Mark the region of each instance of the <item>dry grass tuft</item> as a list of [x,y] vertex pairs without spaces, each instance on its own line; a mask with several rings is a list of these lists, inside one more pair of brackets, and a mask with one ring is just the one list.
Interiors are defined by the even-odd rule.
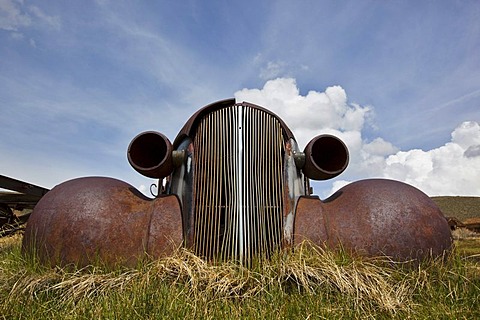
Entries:
[[[414,313],[426,303],[447,305],[465,299],[466,294],[470,295],[469,301],[480,301],[479,279],[480,271],[477,264],[449,257],[414,266],[394,263],[385,257],[373,258],[352,257],[344,252],[330,251],[305,243],[294,250],[282,251],[269,259],[260,259],[248,268],[232,262],[209,263],[185,249],[180,249],[173,255],[167,258],[143,263],[136,268],[111,270],[93,266],[76,270],[64,268],[47,268],[19,258],[21,253],[11,253],[16,257],[0,262],[0,291],[4,292],[2,310],[11,310],[14,305],[36,304],[42,306],[49,301],[59,308],[70,308],[73,315],[80,310],[91,317],[112,304],[115,313],[126,303],[131,303],[131,311],[137,314],[139,306],[154,305],[146,308],[143,314],[169,309],[176,310],[178,317],[192,311],[201,316],[236,313],[237,317],[245,312],[256,315],[260,312],[272,315],[278,306],[269,306],[266,301],[288,301],[282,315],[296,314],[298,306],[320,310],[326,315],[375,317],[379,314],[390,317],[395,315],[406,316],[423,315],[427,313]],[[156,308],[155,303],[166,303],[166,307]],[[165,290],[167,298],[158,298]],[[77,306],[87,306],[93,310],[83,309]],[[464,313],[468,306],[458,308]],[[213,305],[217,307],[217,311],[212,310]],[[438,309],[438,314],[446,311]],[[240,305],[247,307],[246,312]],[[129,317],[126,312],[122,317]]]
[[14,247],[18,246],[22,239],[23,235],[19,233],[17,233],[10,236],[0,237],[0,252],[8,250]]
[[461,240],[469,238],[480,238],[480,234],[476,232],[470,230],[466,228],[458,228],[452,231],[452,236],[454,240]]
[[249,268],[230,262],[215,264],[209,263],[185,249],[179,249],[173,256],[146,264],[137,269],[107,272],[95,267],[90,267],[73,271],[66,269],[45,269],[43,274],[32,273],[27,270],[8,279],[0,279],[5,283],[12,283],[9,300],[21,296],[29,296],[33,299],[47,295],[59,296],[61,301],[67,303],[103,295],[113,290],[120,292],[138,284],[147,285],[151,283],[169,283],[173,286],[181,286],[194,301],[222,299],[243,299],[253,297],[263,292],[267,292],[273,287],[277,286],[285,293],[295,291],[311,295],[320,292],[337,292],[351,298],[357,309],[367,309],[376,308],[393,313],[408,306],[411,292],[406,281],[398,281],[398,270],[387,268],[374,259],[355,260],[344,255],[305,244],[293,252],[283,252],[268,260],[257,261],[254,267]]
[[293,281],[297,286],[299,290],[304,290],[312,294],[321,290],[338,291],[343,295],[351,297],[358,309],[363,309],[373,304],[377,308],[391,312],[395,312],[402,309],[408,305],[410,292],[406,283],[395,278],[398,271],[392,268],[385,267],[385,262],[390,263],[387,258],[357,258],[353,259],[342,252],[336,252],[313,246],[304,242],[298,249],[281,263],[282,269],[278,275],[283,282]]
[[152,273],[156,276],[160,276],[162,281],[170,281],[175,284],[186,284],[190,293],[197,299],[204,297],[213,298],[245,298],[254,296],[262,292],[266,292],[274,286],[278,286],[285,292],[295,291],[308,294],[314,294],[320,291],[338,291],[342,294],[353,298],[358,308],[362,308],[373,303],[375,307],[388,311],[395,312],[408,304],[410,292],[406,283],[398,280],[393,276],[397,271],[380,266],[373,258],[369,261],[350,260],[346,262],[339,258],[339,254],[306,244],[292,252],[283,252],[269,260],[258,261],[254,267],[246,268],[234,263],[222,263],[217,265],[208,263],[186,250],[180,250],[175,256],[155,262],[148,270],[147,277]]

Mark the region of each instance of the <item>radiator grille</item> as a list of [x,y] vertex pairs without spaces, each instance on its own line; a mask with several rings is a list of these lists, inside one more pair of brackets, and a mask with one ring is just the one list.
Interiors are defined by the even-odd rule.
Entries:
[[194,169],[195,175],[194,182],[193,245],[197,254],[208,259],[221,260],[234,259],[246,264],[258,255],[269,255],[281,244],[283,220],[283,166],[284,144],[281,125],[275,117],[261,110],[243,105],[235,105],[207,114],[200,122],[194,139],[195,153]]

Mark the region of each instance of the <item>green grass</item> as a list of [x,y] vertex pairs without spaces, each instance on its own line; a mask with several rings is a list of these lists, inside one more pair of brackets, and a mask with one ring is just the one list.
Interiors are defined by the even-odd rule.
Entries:
[[162,260],[147,262],[133,269],[112,269],[97,267],[88,267],[81,270],[43,267],[33,259],[22,257],[20,250],[21,236],[0,239],[0,319],[162,319],[236,319],[240,318],[255,319],[337,319],[341,318],[382,319],[398,318],[433,319],[472,319],[480,317],[480,263],[464,255],[468,252],[455,250],[450,256],[416,265],[394,263],[385,258],[369,259],[352,257],[343,252],[332,252],[306,246],[299,248],[293,252],[283,252],[269,261],[263,261],[248,269],[232,263],[210,264],[205,262],[186,250],[180,250],[175,256]]
[[461,255],[465,256],[469,256],[469,257],[478,259],[480,262],[480,237],[475,237],[477,238],[470,238],[464,239],[461,241],[457,242],[457,246],[456,249]]
[[437,205],[445,216],[450,217],[455,217],[461,221],[471,218],[480,217],[480,197],[474,197],[452,196],[438,196],[431,198]]

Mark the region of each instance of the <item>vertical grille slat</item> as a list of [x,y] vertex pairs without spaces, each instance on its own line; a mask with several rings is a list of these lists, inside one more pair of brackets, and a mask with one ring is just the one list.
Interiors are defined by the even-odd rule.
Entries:
[[208,259],[221,260],[234,259],[247,264],[258,255],[270,255],[281,243],[283,232],[283,166],[284,144],[281,125],[276,118],[262,110],[243,105],[236,105],[209,113],[199,123],[194,140],[195,155],[194,168],[194,204],[193,211],[194,249],[196,253]]

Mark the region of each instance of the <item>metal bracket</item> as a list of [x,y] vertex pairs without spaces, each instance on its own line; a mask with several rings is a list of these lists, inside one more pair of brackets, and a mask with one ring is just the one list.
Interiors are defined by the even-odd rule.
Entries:
[[297,168],[297,169],[301,169],[304,167],[306,160],[306,158],[305,153],[301,152],[295,152],[294,150],[293,155],[295,164]]

